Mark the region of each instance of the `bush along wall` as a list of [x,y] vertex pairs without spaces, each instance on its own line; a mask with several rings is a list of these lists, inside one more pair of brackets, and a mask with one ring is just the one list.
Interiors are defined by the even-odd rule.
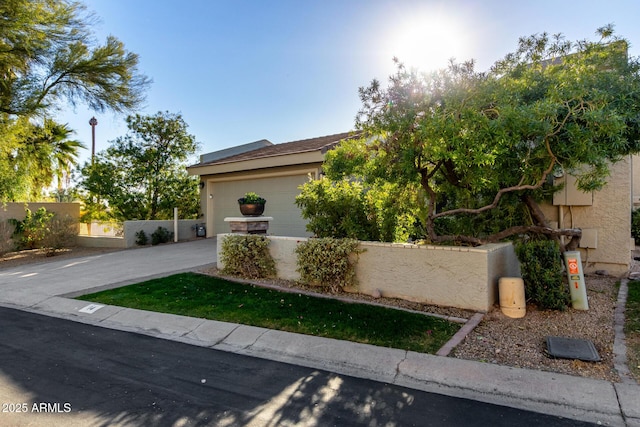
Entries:
[[225,237],[222,246],[220,255],[224,264],[223,273],[229,275],[252,279],[272,277],[276,275],[275,262],[269,251],[269,239],[263,236],[255,235],[233,234]]
[[296,248],[298,272],[301,276],[301,281],[308,284],[328,288],[333,291],[341,290],[348,286],[357,286],[355,270],[355,265],[358,255],[363,252],[359,247],[359,243],[356,239],[313,238],[299,244]]
[[557,242],[550,240],[530,240],[532,241],[521,242],[516,245],[516,254],[521,264],[521,271],[525,286],[525,295],[528,301],[532,302],[544,309],[563,310],[568,306],[570,299],[567,285],[564,281],[563,265],[559,246]]

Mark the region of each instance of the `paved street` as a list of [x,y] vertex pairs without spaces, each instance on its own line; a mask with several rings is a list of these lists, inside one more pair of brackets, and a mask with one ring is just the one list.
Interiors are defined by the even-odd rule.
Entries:
[[29,425],[67,426],[106,425],[202,426],[215,425],[296,425],[341,426],[364,425],[510,426],[514,425],[577,426],[589,424],[521,410],[439,395],[313,369],[199,347],[0,307],[0,404],[0,425],[24,426]]

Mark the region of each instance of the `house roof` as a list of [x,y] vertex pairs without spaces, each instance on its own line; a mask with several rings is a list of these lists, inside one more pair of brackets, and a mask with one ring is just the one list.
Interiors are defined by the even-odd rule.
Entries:
[[[337,145],[340,141],[356,137],[360,134],[352,131],[336,134],[284,143],[271,145],[213,160],[199,163],[190,167],[191,168],[224,164],[285,155],[317,151],[324,153]],[[202,159],[207,159],[205,154]]]

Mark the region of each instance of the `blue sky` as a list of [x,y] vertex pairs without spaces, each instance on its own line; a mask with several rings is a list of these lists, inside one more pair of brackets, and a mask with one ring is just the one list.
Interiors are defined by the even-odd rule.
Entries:
[[[519,37],[543,32],[564,34],[569,40],[594,38],[595,29],[612,22],[618,34],[631,41],[630,55],[640,57],[640,0],[529,1],[511,0],[262,0],[84,0],[88,8],[101,20],[94,28],[96,37],[103,41],[109,33],[122,40],[127,49],[140,55],[140,70],[154,81],[147,92],[146,104],[137,112],[150,115],[160,111],[181,113],[204,153],[262,139],[279,143],[353,130],[355,116],[360,106],[357,89],[376,78],[384,82],[394,69],[392,58],[397,56],[408,65],[424,69],[443,67],[451,56],[459,60],[476,59],[478,70],[485,70],[494,62],[515,49]],[[127,132],[123,116],[108,112],[99,115],[80,104],[74,109],[64,106],[56,118],[76,131],[75,137],[90,148],[82,153],[81,161],[90,157],[91,135],[90,118],[95,115],[98,120],[96,131],[96,151],[106,149],[111,141]]]

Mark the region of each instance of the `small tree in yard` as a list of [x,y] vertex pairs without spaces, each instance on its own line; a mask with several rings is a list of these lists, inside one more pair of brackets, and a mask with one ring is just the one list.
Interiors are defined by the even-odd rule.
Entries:
[[549,184],[553,171],[559,170],[576,175],[581,191],[600,190],[606,183],[611,164],[640,149],[640,77],[638,60],[627,58],[627,42],[614,36],[612,26],[598,29],[599,41],[568,42],[561,36],[537,35],[520,39],[517,50],[496,63],[488,72],[476,72],[473,61],[460,64],[452,62],[447,69],[426,74],[407,70],[400,62],[386,89],[375,80],[367,87],[359,89],[362,105],[356,123],[365,138],[336,148],[333,161],[334,173],[346,176],[358,176],[366,183],[384,181],[403,186],[420,187],[425,194],[423,224],[429,241],[474,244],[497,241],[522,233],[541,233],[559,240],[559,234],[572,237],[562,250],[576,248],[582,232],[573,229],[553,230],[549,225],[538,203],[558,189]]
[[185,168],[187,159],[197,151],[197,143],[195,137],[187,132],[187,125],[179,114],[172,114],[168,112],[160,112],[152,116],[135,115],[127,117],[128,134],[113,141],[108,149],[97,156],[93,164],[86,164],[82,170],[83,179],[80,186],[87,191],[87,205],[92,207],[93,211],[99,212],[104,203],[108,204],[112,217],[117,220],[142,219],[173,219],[173,208],[178,207],[182,217],[196,217],[199,211],[199,195],[197,178],[188,176]]

